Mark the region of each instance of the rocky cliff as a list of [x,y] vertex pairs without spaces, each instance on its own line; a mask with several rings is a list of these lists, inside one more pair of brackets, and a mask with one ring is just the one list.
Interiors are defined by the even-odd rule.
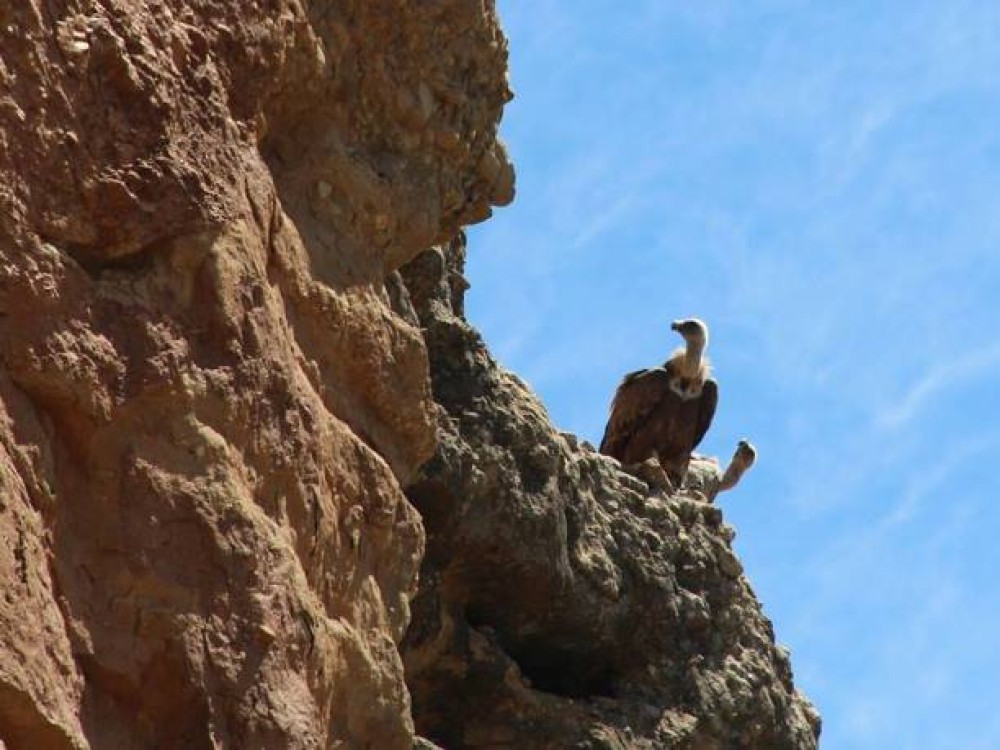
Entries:
[[461,229],[513,198],[513,171],[495,130],[507,99],[506,47],[491,0],[26,0],[0,4],[0,636],[0,746],[20,750],[163,748],[410,748],[418,731],[449,747],[814,747],[816,724],[732,555],[718,509],[696,497],[662,497],[553,427],[529,389],[495,364],[462,316]]
[[418,727],[445,747],[580,748],[800,749],[817,747],[818,714],[793,687],[788,653],[775,644],[771,623],[764,617],[730,546],[734,533],[711,500],[721,477],[714,460],[695,460],[689,485],[672,495],[654,489],[570,434],[555,431],[541,403],[522,381],[493,360],[477,332],[463,319],[465,241],[459,239],[421,256],[403,270],[429,349],[439,437],[438,451],[409,486],[408,494],[424,520],[429,541],[403,652]]

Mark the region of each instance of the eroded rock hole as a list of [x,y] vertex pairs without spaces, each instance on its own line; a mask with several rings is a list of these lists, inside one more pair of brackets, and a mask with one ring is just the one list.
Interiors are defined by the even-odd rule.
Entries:
[[[594,697],[614,697],[615,669],[608,656],[577,647],[553,642],[554,637],[536,636],[514,639],[495,630],[500,645],[508,656],[516,662],[523,676],[528,679],[535,690],[575,699],[584,699]],[[467,617],[469,624],[476,628],[490,627],[491,623],[480,611],[468,610]]]
[[613,681],[613,671],[610,665],[596,661],[592,655],[584,655],[574,650],[555,646],[538,639],[531,639],[516,646],[505,649],[517,663],[525,677],[529,679],[535,689],[572,698],[583,698],[601,696],[610,697],[614,696]]

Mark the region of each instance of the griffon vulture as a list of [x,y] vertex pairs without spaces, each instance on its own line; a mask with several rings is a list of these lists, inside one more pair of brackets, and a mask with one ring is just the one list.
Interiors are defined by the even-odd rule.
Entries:
[[702,440],[710,426],[717,406],[718,390],[716,381],[710,377],[710,366],[704,355],[708,340],[707,326],[697,318],[672,322],[671,328],[685,338],[686,346],[674,352],[663,366],[631,372],[625,376],[612,401],[609,419],[600,448],[601,453],[616,458],[625,465],[637,464],[655,456],[669,477],[678,483],[683,480],[692,451]]

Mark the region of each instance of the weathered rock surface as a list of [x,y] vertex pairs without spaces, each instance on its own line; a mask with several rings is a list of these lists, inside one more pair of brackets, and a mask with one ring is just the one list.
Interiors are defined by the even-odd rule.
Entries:
[[[666,497],[620,469],[617,462],[553,428],[542,405],[524,383],[494,362],[477,333],[464,321],[462,312],[464,243],[460,240],[415,259],[403,272],[429,347],[440,438],[438,451],[407,491],[423,516],[429,539],[420,585],[403,651],[418,730],[448,748],[656,748],[792,750],[817,747],[819,715],[793,687],[788,654],[779,646],[730,546],[734,531],[723,522],[721,511],[694,488]],[[692,470],[701,484],[718,479],[715,463],[696,461]]]
[[417,326],[392,311],[384,282],[393,269],[513,196],[512,170],[494,135],[507,92],[505,44],[491,2],[390,0],[25,0],[0,3],[0,586],[0,737],[8,748],[410,748],[413,728],[397,643],[404,633],[424,542],[422,525],[400,488],[434,449],[435,431],[425,348]]
[[[0,748],[23,750],[190,748],[432,748],[415,734],[409,684],[419,731],[445,747],[814,747],[814,714],[792,687],[788,665],[740,572],[717,508],[689,497],[649,497],[645,485],[551,427],[542,407],[521,382],[495,365],[461,313],[460,243],[443,250],[460,229],[513,198],[513,171],[495,132],[507,91],[506,47],[491,0],[0,0]],[[423,581],[409,624],[422,559]]]

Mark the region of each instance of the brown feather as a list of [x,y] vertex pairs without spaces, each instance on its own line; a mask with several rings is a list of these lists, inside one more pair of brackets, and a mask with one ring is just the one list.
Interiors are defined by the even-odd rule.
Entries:
[[626,375],[616,391],[610,410],[609,419],[600,448],[602,453],[621,459],[623,451],[636,431],[666,394],[670,392],[669,386],[672,373],[667,367],[653,368],[632,372]]
[[[656,454],[666,469],[683,472],[692,451],[703,439],[713,419],[718,399],[717,383],[708,376],[710,370],[706,361],[699,361],[697,371],[690,372],[682,350],[673,355],[664,366],[628,373],[618,388],[611,405],[609,419],[601,445],[600,451],[627,464],[639,463]],[[694,390],[700,387],[701,391],[697,397],[683,398],[669,386],[677,378],[688,379],[687,388]]]

